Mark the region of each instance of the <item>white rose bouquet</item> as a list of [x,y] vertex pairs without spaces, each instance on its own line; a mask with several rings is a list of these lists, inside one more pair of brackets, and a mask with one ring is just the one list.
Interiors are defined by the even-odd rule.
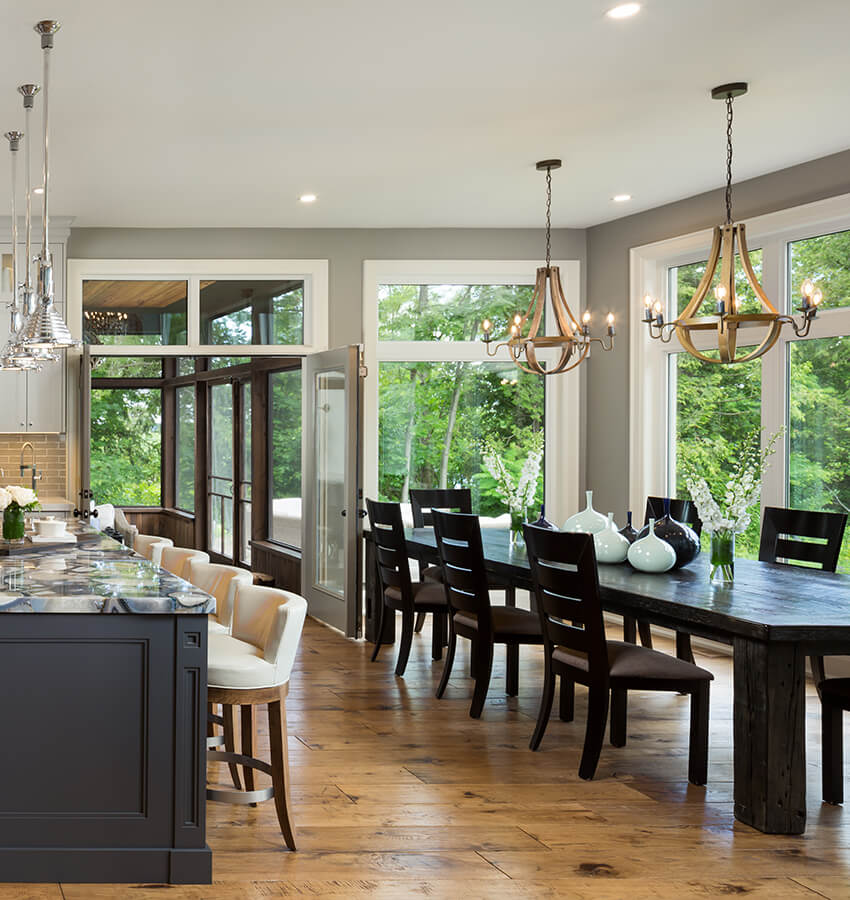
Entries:
[[37,509],[39,506],[37,495],[32,489],[16,485],[8,485],[4,488],[0,488],[0,509],[5,510],[8,506],[13,508],[16,506],[27,511]]

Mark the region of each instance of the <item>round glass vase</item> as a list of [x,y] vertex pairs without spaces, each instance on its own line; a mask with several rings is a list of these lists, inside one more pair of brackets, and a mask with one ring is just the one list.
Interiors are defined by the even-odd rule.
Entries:
[[523,533],[523,525],[525,518],[524,513],[510,510],[510,545],[513,547],[524,547],[525,543]]
[[16,504],[11,504],[4,509],[3,518],[2,535],[4,540],[18,542],[23,540],[25,527],[24,509]]
[[715,584],[730,584],[734,582],[735,533],[727,530],[712,532],[710,536],[710,581]]

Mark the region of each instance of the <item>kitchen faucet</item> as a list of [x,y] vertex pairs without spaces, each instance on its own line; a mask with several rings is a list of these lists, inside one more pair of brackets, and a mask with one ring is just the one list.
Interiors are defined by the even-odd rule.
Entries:
[[[31,470],[31,485],[34,492],[36,491],[36,482],[41,479],[42,475],[36,468],[36,463],[34,445],[28,441],[23,444],[20,456],[20,474],[22,478],[27,470]],[[31,454],[31,462],[28,466],[24,464],[24,454],[27,447],[29,447]]]

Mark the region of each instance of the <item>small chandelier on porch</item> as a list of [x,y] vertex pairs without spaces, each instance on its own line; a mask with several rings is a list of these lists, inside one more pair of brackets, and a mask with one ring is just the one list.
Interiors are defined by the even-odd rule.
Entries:
[[[705,271],[692,297],[678,317],[665,323],[663,303],[647,294],[644,298],[643,320],[652,338],[669,342],[675,332],[682,346],[689,354],[707,363],[730,364],[753,360],[768,352],[778,341],[783,325],[791,325],[797,337],[806,337],[824,296],[808,278],[801,285],[802,302],[797,309],[801,316],[799,324],[791,315],[781,315],[768,298],[755,273],[747,246],[745,224],[732,222],[732,143],[733,99],[748,92],[748,84],[739,82],[716,87],[711,92],[711,98],[725,100],[727,115],[726,218],[725,225],[714,227],[712,245]],[[740,313],[741,301],[736,293],[735,274],[736,246],[746,280],[761,304],[761,312]],[[697,349],[693,340],[693,332],[716,331],[718,355],[713,357]],[[760,342],[755,348],[747,341],[747,346],[739,353],[738,348],[739,330],[756,327],[768,329]],[[697,315],[715,276],[719,261],[721,266],[719,283],[714,289],[715,315]]]
[[[507,347],[510,358],[522,370],[532,374],[551,375],[569,371],[589,357],[592,344],[599,343],[604,351],[612,351],[615,332],[613,314],[607,314],[607,339],[590,337],[590,311],[584,311],[579,325],[566,300],[560,280],[559,267],[551,265],[551,170],[561,168],[561,159],[542,160],[536,164],[537,171],[546,171],[546,265],[538,268],[532,299],[525,314],[516,313],[510,326],[510,337],[491,349],[493,324],[486,318],[482,323],[483,338],[488,356],[495,356],[502,347]],[[546,300],[550,298],[554,314],[556,334],[544,335]],[[561,355],[552,366],[547,366],[536,357],[539,350],[558,349]]]

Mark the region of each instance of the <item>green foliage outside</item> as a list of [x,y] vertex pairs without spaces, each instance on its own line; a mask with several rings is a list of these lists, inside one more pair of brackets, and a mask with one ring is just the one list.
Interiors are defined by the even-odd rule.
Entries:
[[[201,326],[202,343],[217,345],[263,344],[303,345],[304,294],[303,285],[276,294],[265,301],[259,302],[260,310],[256,310],[250,300],[242,307],[220,315],[204,317],[204,292],[201,296],[202,316]],[[255,314],[268,328],[269,334],[262,333],[262,328],[255,319]],[[255,282],[257,289],[261,289],[265,282]],[[236,282],[233,289],[238,289],[241,282]],[[218,290],[222,283],[213,283]]]
[[[469,487],[473,494],[473,508],[482,515],[497,516],[507,511],[483,462],[482,453],[487,442],[499,448],[508,468],[517,475],[544,424],[544,378],[521,372],[516,366],[503,360],[499,362],[383,362],[379,368],[379,494],[382,499],[408,501],[410,488]],[[531,286],[394,285],[381,287],[379,297],[379,338],[383,340],[464,341],[479,339],[481,322],[485,317],[494,323],[494,335],[503,334],[515,312],[525,312],[531,299]],[[543,483],[541,479],[535,506],[543,501]]]
[[176,466],[175,503],[178,508],[190,512],[194,512],[195,478],[195,389],[193,384],[176,388],[177,425],[176,430]]

